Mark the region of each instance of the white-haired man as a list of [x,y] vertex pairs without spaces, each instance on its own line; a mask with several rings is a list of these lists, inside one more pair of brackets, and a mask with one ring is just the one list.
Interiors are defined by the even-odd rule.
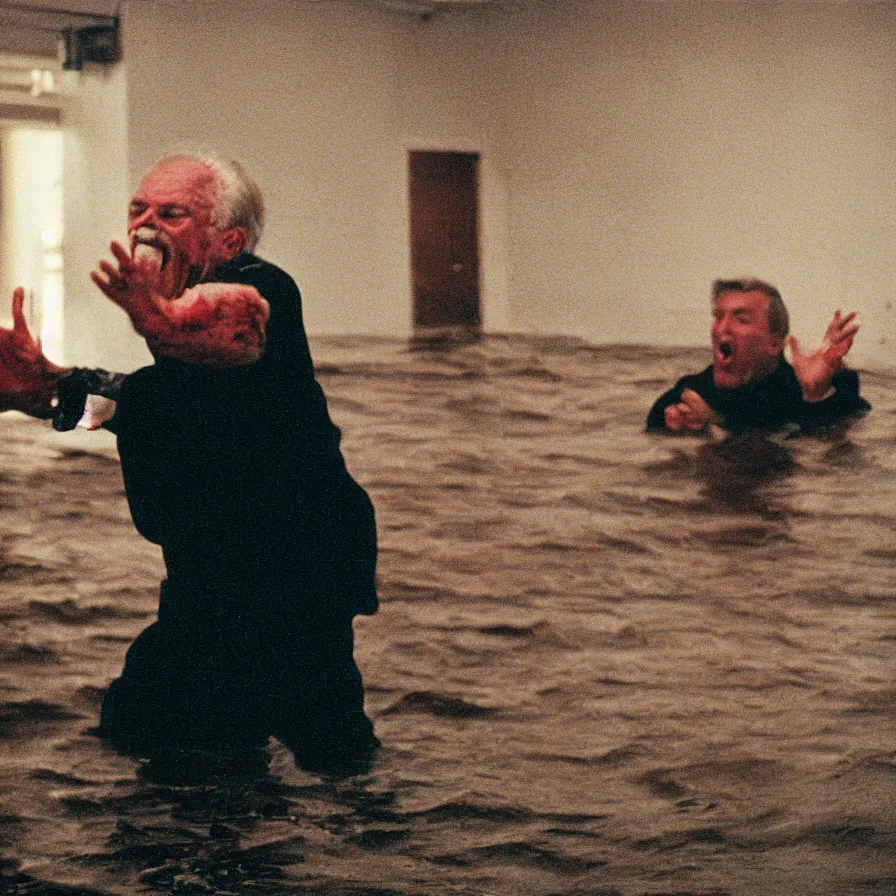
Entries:
[[105,294],[124,309],[153,352],[155,363],[126,376],[93,370],[59,368],[47,361],[27,331],[16,290],[13,329],[0,331],[0,406],[52,418],[57,429],[71,428],[81,417],[88,392],[114,399],[114,415],[102,424],[116,434],[129,506],[139,532],[162,547],[167,576],[162,585],[158,617],[130,647],[121,677],[112,682],[103,703],[99,732],[121,751],[152,757],[234,752],[262,747],[272,735],[290,747],[302,767],[328,771],[352,770],[369,762],[378,742],[364,710],[362,680],[353,656],[353,616],[376,613],[376,532],[373,507],[365,491],[349,476],[314,368],[303,324],[299,291],[289,274],[252,254],[264,221],[259,189],[237,164],[187,155],[166,156],[145,175],[131,201],[128,214],[129,247],[111,243],[113,261],[101,261],[92,278]]

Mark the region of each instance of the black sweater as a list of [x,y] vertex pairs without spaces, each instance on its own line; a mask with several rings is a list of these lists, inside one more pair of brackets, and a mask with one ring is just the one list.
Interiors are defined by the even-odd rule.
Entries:
[[757,431],[772,432],[789,427],[796,427],[808,431],[836,423],[849,416],[866,412],[871,407],[859,394],[859,374],[852,370],[844,369],[837,372],[833,378],[834,394],[820,402],[808,402],[804,400],[799,382],[791,365],[782,358],[777,368],[763,380],[733,389],[721,389],[714,384],[712,364],[701,372],[683,377],[654,403],[647,418],[647,430],[665,430],[664,410],[680,401],[684,389],[696,391],[719,416],[723,427],[732,432]]
[[246,253],[219,269],[215,281],[254,285],[271,306],[264,354],[258,363],[240,368],[220,369],[162,359],[123,378],[115,416],[105,425],[117,435],[127,497],[136,527],[147,539],[162,545],[171,591],[195,603],[224,603],[312,601],[337,592],[342,611],[371,613],[376,609],[375,583],[376,537],[372,506],[365,492],[349,476],[339,447],[340,432],[330,419],[324,394],[316,380],[302,320],[300,292],[291,277],[277,267]]

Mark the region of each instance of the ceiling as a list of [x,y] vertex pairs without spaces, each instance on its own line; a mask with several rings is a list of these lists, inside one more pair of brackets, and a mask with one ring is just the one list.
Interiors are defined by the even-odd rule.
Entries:
[[[29,55],[55,58],[59,53],[59,42],[61,34],[68,29],[77,29],[111,25],[121,10],[124,0],[0,0],[0,53]],[[386,11],[429,19],[445,14],[460,14],[477,10],[507,10],[556,3],[560,0],[291,0],[296,3],[314,3],[335,2],[354,3]],[[186,3],[193,0],[181,0]]]
[[51,57],[57,57],[60,37],[66,30],[111,25],[120,6],[119,0],[0,0],[0,52]]
[[[28,11],[45,12],[83,16],[110,17],[118,15],[123,0],[0,0],[0,14]],[[343,0],[343,2],[354,2],[370,6],[414,13],[455,11],[478,7],[494,8],[507,7],[515,7],[537,3],[544,0]],[[325,0],[304,0],[304,2],[325,2]]]
[[367,5],[398,12],[424,16],[432,16],[440,13],[473,8],[499,8],[520,5],[520,0],[356,0]]

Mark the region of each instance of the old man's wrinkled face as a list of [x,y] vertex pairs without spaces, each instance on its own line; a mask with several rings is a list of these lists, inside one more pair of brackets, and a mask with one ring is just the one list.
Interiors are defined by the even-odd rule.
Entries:
[[771,373],[778,365],[783,347],[783,340],[772,335],[769,330],[768,313],[768,297],[756,290],[747,292],[728,291],[722,293],[715,302],[711,332],[713,351],[713,368],[715,385],[720,388],[731,389],[759,381]]
[[224,244],[225,234],[214,225],[214,207],[217,185],[211,172],[201,163],[185,160],[160,164],[145,175],[131,201],[128,214],[128,232],[133,257],[159,272],[157,289],[165,298],[176,299],[185,290],[206,278],[218,264],[233,257]]

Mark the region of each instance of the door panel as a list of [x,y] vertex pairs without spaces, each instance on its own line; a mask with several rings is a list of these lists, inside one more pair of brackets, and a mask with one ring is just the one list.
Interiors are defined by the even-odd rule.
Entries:
[[412,280],[414,301],[414,324],[416,328],[466,327],[478,329],[480,325],[478,242],[478,154],[469,153],[436,152],[411,152],[409,160]]

